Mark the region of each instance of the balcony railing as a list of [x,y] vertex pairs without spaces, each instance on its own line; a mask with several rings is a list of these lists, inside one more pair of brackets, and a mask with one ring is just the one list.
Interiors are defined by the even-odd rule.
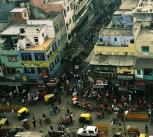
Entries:
[[79,14],[78,13],[83,7],[87,5],[88,2],[90,2],[90,0],[80,0],[79,2],[75,3],[75,14]]

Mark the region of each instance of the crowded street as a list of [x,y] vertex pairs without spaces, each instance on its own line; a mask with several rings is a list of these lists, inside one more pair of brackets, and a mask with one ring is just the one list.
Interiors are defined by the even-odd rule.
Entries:
[[[132,128],[138,128],[140,133],[145,133],[145,125],[149,126],[148,127],[149,134],[153,134],[152,121],[151,119],[152,115],[152,109],[153,105],[151,100],[147,100],[143,93],[135,92],[119,92],[117,87],[113,85],[107,81],[97,81],[102,82],[103,86],[100,88],[93,88],[93,83],[88,80],[90,72],[78,75],[79,71],[75,71],[62,75],[61,79],[59,84],[53,87],[43,87],[39,85],[38,87],[30,87],[32,89],[10,88],[8,94],[6,94],[5,90],[8,90],[6,86],[1,89],[1,105],[9,106],[14,105],[18,106],[20,108],[25,107],[29,109],[30,115],[27,117],[29,126],[28,127],[23,125],[23,119],[19,121],[16,110],[9,110],[5,110],[10,112],[1,111],[1,117],[7,117],[10,126],[23,127],[25,131],[30,129],[31,130],[38,131],[42,132],[46,134],[52,130],[51,127],[55,130],[61,130],[60,126],[63,125],[62,131],[66,132],[67,127],[71,134],[75,136],[78,129],[87,124],[83,123],[83,124],[79,122],[79,118],[82,113],[90,113],[92,117],[92,123],[89,125],[107,125],[108,133],[104,136],[111,136],[116,133],[120,131],[128,133],[127,128],[129,126]],[[124,118],[124,112],[131,112],[146,113],[149,117],[146,119],[133,119],[129,120]],[[54,94],[56,100],[47,103],[44,97],[49,93]],[[126,129],[123,127],[126,126]]]
[[[65,1],[60,5],[59,0],[56,4],[46,0],[37,2],[35,0],[31,0],[29,4],[20,4],[20,1],[16,1],[17,7],[11,13],[12,17],[12,21],[15,25],[21,19],[13,19],[19,16],[22,11],[24,15],[29,12],[30,14],[26,21],[26,25],[23,27],[24,18],[19,29],[20,33],[14,39],[14,34],[18,26],[14,26],[1,34],[3,39],[0,38],[0,50],[5,49],[4,53],[0,55],[0,137],[153,137],[153,96],[152,91],[153,87],[151,78],[153,77],[152,63],[149,59],[149,65],[141,63],[142,58],[136,59],[136,55],[149,55],[149,47],[145,46],[141,47],[144,53],[136,53],[134,43],[138,38],[138,34],[143,25],[147,29],[151,27],[151,22],[149,27],[145,26],[148,22],[144,25],[133,21],[133,13],[138,4],[138,0],[133,1],[129,0],[125,1],[117,0],[105,0],[101,1],[79,0],[69,4],[70,0],[65,5]],[[8,44],[7,48],[1,48],[1,43]],[[61,8],[58,14],[55,11],[60,7]],[[139,6],[148,3],[143,1]],[[67,19],[73,12],[75,15]],[[41,33],[37,37],[33,34]],[[126,4],[127,1],[133,4]],[[20,9],[18,6],[25,7]],[[12,46],[14,41],[15,48]],[[8,48],[11,52],[6,51]],[[142,8],[138,7],[138,11]],[[40,35],[42,39],[38,39]],[[76,25],[74,28],[71,26]],[[130,45],[127,44],[129,41]],[[2,41],[8,39],[4,42]]]

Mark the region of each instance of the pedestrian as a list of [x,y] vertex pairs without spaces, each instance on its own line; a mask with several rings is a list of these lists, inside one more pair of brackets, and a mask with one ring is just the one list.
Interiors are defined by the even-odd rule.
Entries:
[[40,128],[42,126],[42,122],[41,118],[39,118],[39,122]]
[[132,97],[130,93],[129,96],[129,103],[131,103]]
[[51,124],[50,127],[51,131],[53,131],[53,126]]
[[43,113],[43,117],[42,117],[45,122],[46,119],[46,115],[47,114]]
[[66,128],[66,131],[67,137],[71,137],[70,136],[69,128]]
[[10,104],[11,103],[7,102],[7,106],[10,106]]
[[33,113],[32,119],[35,119],[35,117]]
[[105,112],[106,111],[102,110],[102,117],[105,118]]
[[146,135],[148,132],[148,126],[146,124],[145,129]]
[[32,119],[32,121],[34,128],[36,127],[36,123],[35,119]]
[[69,116],[70,112],[70,109],[67,108],[67,113]]
[[50,116],[52,116],[53,112],[52,106],[50,109]]
[[15,112],[13,108],[11,111],[12,116],[14,117],[14,114]]
[[25,101],[26,100],[22,99],[22,105],[25,105]]

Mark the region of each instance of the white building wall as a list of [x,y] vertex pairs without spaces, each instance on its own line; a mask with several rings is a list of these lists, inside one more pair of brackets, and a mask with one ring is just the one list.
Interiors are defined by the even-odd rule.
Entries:
[[53,22],[52,20],[31,20],[27,21],[27,24],[32,25],[47,25],[47,34],[49,38],[55,38],[55,31],[54,27]]
[[[40,45],[44,43],[44,38],[42,34],[44,34],[44,36],[47,35],[47,27],[44,28],[44,29],[37,33],[36,29],[34,32],[30,32],[33,31],[29,29],[31,28],[27,29],[25,29],[25,36],[32,44],[33,45]],[[34,37],[38,37],[38,44],[36,41],[35,43]]]
[[[132,36],[105,36],[101,37],[100,35],[100,38],[102,38],[104,42],[105,42],[112,45],[127,45],[131,42],[129,41],[135,38]],[[117,39],[116,41],[114,40]]]
[[40,32],[38,36],[39,44],[40,45],[44,43],[45,41],[45,37],[47,34],[47,29],[46,28],[44,29]]
[[70,34],[75,27],[75,22],[73,21],[74,11],[74,7],[70,6],[73,5],[73,0],[69,0],[71,1],[66,1],[64,5],[63,4],[64,9],[66,12],[66,16],[64,16],[65,22],[65,24],[69,24],[67,29],[67,33]]
[[141,74],[138,74],[137,72],[137,68],[135,71],[135,77],[143,79],[143,71],[144,70],[140,69]]

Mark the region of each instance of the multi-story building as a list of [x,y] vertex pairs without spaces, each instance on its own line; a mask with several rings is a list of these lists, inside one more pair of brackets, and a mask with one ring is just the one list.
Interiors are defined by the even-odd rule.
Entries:
[[99,34],[99,43],[97,44],[104,46],[109,46],[111,49],[110,45],[111,46],[115,47],[113,46],[119,47],[117,46],[124,47],[128,46],[128,44],[134,40],[134,37],[132,33],[132,30],[128,28],[121,28],[109,27],[105,27],[107,28],[102,28]]
[[137,83],[140,80],[153,80],[153,69],[152,65],[153,59],[153,43],[152,36],[153,38],[152,23],[152,15],[153,7],[152,9],[153,2],[149,0],[148,1],[144,0],[128,0],[123,2],[121,6],[120,5],[120,10],[115,12],[113,15],[111,23],[106,28],[102,28],[99,34],[99,39],[89,57],[89,61],[92,66],[93,70],[97,73],[107,77],[113,77],[123,81],[130,80],[135,80]]
[[134,71],[132,67],[135,61],[136,51],[134,46],[133,45],[133,44],[128,45],[130,46],[124,47],[111,47],[111,51],[110,48],[110,46],[104,46],[96,45],[94,48],[93,53],[92,51],[92,56],[90,60],[90,65],[92,65],[93,71],[95,71],[99,76],[99,74],[104,77],[108,78],[112,78],[129,79],[133,79],[134,73]]
[[65,25],[63,18],[63,15],[60,13],[55,13],[57,14],[52,14],[48,15],[48,19],[44,20],[40,20],[40,18],[29,20],[27,18],[27,23],[21,24],[12,24],[1,33],[1,40],[2,38],[3,42],[1,45],[0,56],[2,67],[2,72],[4,77],[9,77],[19,79],[26,76],[29,79],[33,79],[38,80],[42,78],[42,76],[45,77],[54,74],[55,72],[58,68],[60,64],[62,57],[62,52],[66,44],[67,40],[67,35]]
[[[92,67],[94,72],[95,70],[99,77],[99,73],[102,77],[110,78],[113,78],[126,81],[135,79],[134,78],[134,71],[133,66],[135,62],[135,58],[137,55],[134,43],[134,36],[132,28],[133,26],[133,15],[132,11],[137,5],[138,1],[133,2],[129,0],[122,3],[119,9],[119,11],[114,12],[111,23],[106,27],[101,29],[99,33],[99,39],[89,57],[90,59],[90,64]],[[132,2],[132,5],[128,3]]]
[[64,16],[65,23],[66,25],[69,42],[71,41],[78,31],[80,31],[81,27],[85,26],[84,25],[84,24],[88,24],[90,20],[91,20],[93,16],[93,12],[92,7],[91,0],[53,0],[49,1],[45,0],[44,1],[40,0],[31,0],[31,3],[32,5],[41,9],[48,13],[53,12],[62,12]]

